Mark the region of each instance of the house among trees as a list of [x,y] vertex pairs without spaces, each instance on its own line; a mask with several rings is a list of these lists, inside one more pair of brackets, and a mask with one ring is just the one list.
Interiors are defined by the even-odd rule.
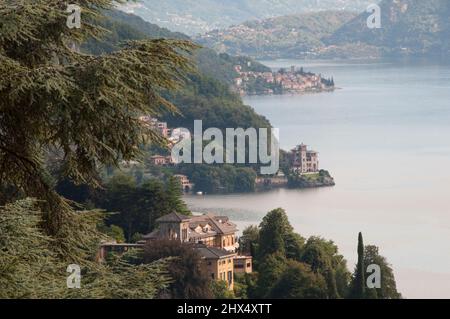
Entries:
[[182,191],[187,193],[192,191],[194,188],[194,184],[189,180],[188,176],[179,174],[178,175],[174,175],[174,177],[178,179],[181,185],[182,189]]
[[208,247],[214,247],[228,251],[235,252],[239,246],[236,240],[237,227],[234,223],[230,222],[228,217],[222,216],[217,216],[211,213],[198,216],[187,216],[176,213],[172,213],[164,216],[156,220],[159,227],[151,233],[143,237],[144,241],[151,240],[161,240],[163,239],[178,240],[183,243],[187,243],[202,244]]
[[168,126],[167,122],[162,122],[157,119],[150,116],[141,116],[139,119],[144,125],[157,132],[162,136],[166,138],[170,136],[171,131],[168,127]]
[[176,213],[173,213],[162,217],[157,220],[159,227],[151,233],[143,237],[143,244],[148,241],[169,239],[170,240],[177,240],[183,243],[189,243],[194,245],[193,248],[198,252],[202,259],[202,263],[201,267],[212,279],[226,281],[230,289],[233,289],[234,281],[234,272],[244,272],[248,273],[252,272],[252,257],[246,256],[238,256],[236,252],[239,246],[236,236],[238,230],[235,224],[230,221],[228,217],[224,216],[217,216],[211,213],[198,216],[187,216]]
[[175,165],[171,156],[155,155],[153,156],[151,156],[150,160],[151,164],[155,165],[156,166],[168,166]]

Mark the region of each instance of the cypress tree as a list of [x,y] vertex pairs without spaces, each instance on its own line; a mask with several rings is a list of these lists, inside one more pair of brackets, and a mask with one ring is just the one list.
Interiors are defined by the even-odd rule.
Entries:
[[363,238],[362,233],[359,233],[358,242],[358,260],[356,272],[355,276],[354,291],[354,298],[357,299],[363,299],[365,295],[365,277],[364,254],[364,249]]
[[364,253],[364,249],[363,238],[362,233],[359,233],[358,240],[358,250],[357,248],[358,256],[358,261],[353,275],[352,280],[350,287],[349,295],[348,297],[352,299],[365,299],[365,276]]

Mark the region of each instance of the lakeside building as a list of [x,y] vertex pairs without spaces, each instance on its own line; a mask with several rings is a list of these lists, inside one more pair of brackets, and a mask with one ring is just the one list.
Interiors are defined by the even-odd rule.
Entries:
[[193,191],[194,187],[194,184],[189,180],[188,176],[179,174],[178,175],[174,175],[174,177],[178,179],[181,185],[183,192],[189,192]]
[[151,233],[143,237],[143,243],[153,240],[160,240],[164,239],[177,240],[183,243],[187,243],[194,244],[193,248],[198,252],[202,259],[201,267],[208,275],[212,279],[226,281],[230,290],[234,288],[234,273],[252,273],[252,256],[240,256],[236,253],[239,246],[237,239],[238,227],[225,216],[217,216],[210,213],[197,216],[185,216],[177,213],[173,213],[162,217],[157,220],[159,227]]
[[310,150],[308,150],[307,145],[302,143],[295,148],[291,151],[291,159],[292,167],[293,171],[300,173],[300,174],[315,173],[319,172],[319,159],[318,152]]
[[217,216],[211,213],[197,216],[187,216],[177,213],[171,213],[160,218],[156,221],[158,225],[157,229],[146,235],[136,244],[131,244],[111,242],[101,244],[97,258],[98,262],[103,262],[106,258],[108,253],[116,253],[120,254],[132,249],[141,249],[146,243],[156,240],[174,240],[184,244],[191,244],[193,249],[198,253],[201,259],[200,269],[210,278],[214,280],[226,282],[231,291],[234,287],[234,277],[235,273],[251,273],[253,265],[252,256],[244,256],[238,255],[237,250],[239,246],[237,238],[237,234],[238,230],[236,224],[232,223],[227,216]]

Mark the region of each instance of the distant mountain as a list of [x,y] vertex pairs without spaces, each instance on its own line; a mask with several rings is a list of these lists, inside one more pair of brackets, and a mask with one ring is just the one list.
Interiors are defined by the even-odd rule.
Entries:
[[356,17],[357,13],[345,11],[324,11],[320,12],[283,16],[274,18],[270,18],[259,21],[251,21],[222,30],[215,30],[197,37],[196,41],[219,52],[225,52],[234,55],[246,55],[262,59],[285,58],[301,58],[312,54],[325,46],[322,39],[330,36],[343,25]]
[[364,13],[344,25],[331,36],[324,40],[328,45],[341,46],[352,44],[358,44],[373,47],[380,50],[380,54],[386,56],[397,56],[401,55],[416,56],[448,56],[450,52],[450,0],[384,0],[380,3],[381,11],[381,29],[368,29],[366,21],[370,13]]
[[290,14],[327,10],[345,10],[358,12],[362,12],[370,4],[377,1],[371,0],[170,0],[166,1],[154,0],[143,0],[130,4],[121,7],[124,11],[135,14],[142,17],[146,20],[167,28],[174,31],[180,31],[189,35],[193,35],[207,32],[219,28],[224,28],[250,20],[262,19]]

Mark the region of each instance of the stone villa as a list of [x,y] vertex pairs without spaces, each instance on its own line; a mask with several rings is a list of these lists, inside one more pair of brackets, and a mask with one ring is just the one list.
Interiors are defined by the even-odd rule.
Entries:
[[184,243],[188,243],[201,244],[207,247],[213,247],[228,251],[233,253],[239,247],[236,238],[237,229],[235,224],[229,221],[228,217],[222,216],[216,216],[212,214],[208,214],[197,216],[185,216],[177,213],[173,213],[162,217],[157,220],[159,227],[153,232],[143,237],[144,241],[162,239],[178,240]]
[[293,171],[300,173],[300,174],[315,173],[319,172],[319,161],[318,152],[307,149],[307,145],[302,143],[295,148],[291,152],[291,159],[292,167]]
[[236,252],[239,246],[236,239],[237,229],[236,225],[230,221],[228,217],[208,214],[197,216],[185,216],[177,213],[173,213],[162,217],[157,220],[159,227],[151,233],[143,237],[143,243],[153,240],[159,240],[164,239],[177,240],[183,243],[189,243],[194,244],[194,248],[200,255],[202,259],[201,269],[207,273],[213,280],[222,280],[227,282],[230,290],[234,287],[234,273],[248,273],[252,272],[252,257],[248,256],[238,256]]
[[174,177],[178,179],[181,185],[183,192],[187,192],[186,193],[193,191],[195,185],[189,180],[188,176],[179,174],[178,175],[174,175]]
[[139,249],[149,241],[166,239],[180,241],[181,243],[192,244],[192,248],[196,250],[201,258],[200,269],[213,280],[225,281],[231,291],[234,287],[234,275],[237,273],[252,273],[253,261],[251,256],[244,256],[238,255],[237,250],[239,246],[237,239],[237,228],[235,224],[230,221],[228,217],[222,216],[217,216],[211,213],[197,216],[185,216],[177,213],[173,213],[163,216],[157,220],[158,228],[150,234],[144,236],[142,240],[136,244],[118,243],[115,242],[102,244],[98,253],[97,260],[100,262],[104,261],[108,253],[114,252],[120,254],[132,249]]

